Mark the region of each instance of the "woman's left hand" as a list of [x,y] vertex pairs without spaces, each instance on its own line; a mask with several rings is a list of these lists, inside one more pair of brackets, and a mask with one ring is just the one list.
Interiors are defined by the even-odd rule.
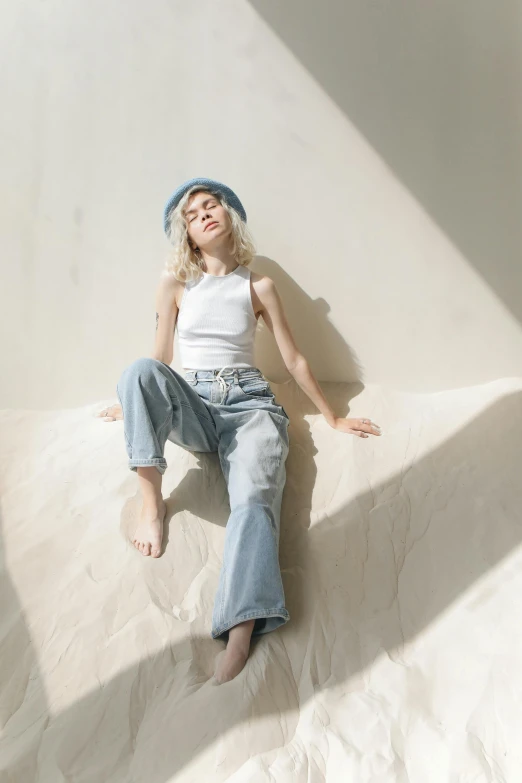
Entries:
[[334,429],[361,437],[366,438],[370,436],[368,434],[381,435],[380,426],[366,418],[350,418],[336,417],[331,425]]
[[123,413],[122,408],[120,404],[115,404],[110,406],[95,414],[96,417],[102,417],[106,421],[123,420]]

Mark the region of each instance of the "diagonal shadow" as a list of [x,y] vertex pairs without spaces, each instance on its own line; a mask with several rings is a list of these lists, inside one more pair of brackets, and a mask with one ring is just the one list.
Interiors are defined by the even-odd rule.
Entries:
[[[269,277],[274,281],[284,303],[284,310],[298,346],[306,346],[306,358],[315,376],[323,381],[344,381],[351,382],[364,380],[364,367],[335,325],[329,318],[330,306],[322,296],[314,298],[293,279],[284,268],[270,257],[258,254],[252,267],[255,272]],[[256,337],[256,361],[263,370],[264,374],[276,383],[293,380],[284,363],[274,337],[260,317]],[[317,413],[316,406],[303,394],[306,412]]]
[[[8,783],[19,781],[31,781],[36,779],[38,750],[45,730],[50,721],[49,706],[43,679],[41,675],[38,659],[18,596],[7,569],[5,548],[2,544],[0,548],[0,663],[2,672],[0,694],[0,778]],[[3,512],[0,507],[0,533],[3,532]],[[30,703],[30,711],[26,709]]]
[[[386,0],[332,0],[320,4],[298,0],[276,2],[249,0],[251,6],[395,173],[398,178],[517,318],[522,323],[522,267],[519,262],[522,240],[522,136],[520,46],[520,5],[515,2],[495,4],[482,0],[470,5],[444,0],[434,3],[399,3]],[[293,99],[282,92],[281,101]],[[297,129],[296,140],[303,144]]]
[[[232,683],[212,687],[206,665],[224,645],[188,629],[184,642],[167,646],[116,675],[65,710],[54,715],[43,697],[28,709],[13,702],[20,689],[14,684],[9,699],[3,695],[3,716],[12,702],[14,714],[4,727],[1,757],[5,760],[24,739],[20,730],[27,731],[25,752],[4,769],[8,781],[69,779],[78,782],[143,781],[165,783],[213,748],[217,758],[223,739],[236,725],[250,726],[247,742],[235,745],[233,759],[221,758],[218,777],[223,780],[251,756],[273,748],[273,735],[260,730],[266,717],[277,719],[280,747],[291,740],[297,726],[299,710],[321,690],[342,686],[366,669],[383,650],[395,661],[405,656],[405,647],[474,583],[520,545],[522,534],[519,510],[521,498],[519,467],[522,462],[522,391],[498,399],[446,441],[421,458],[408,455],[402,470],[311,525],[310,513],[316,477],[315,448],[307,421],[285,406],[291,417],[291,443],[282,513],[280,558],[290,622],[278,632],[256,640],[247,667]],[[5,601],[22,660],[9,661],[15,678],[35,676],[35,655],[21,615],[15,627],[16,597],[12,590]],[[192,510],[211,522],[216,517],[211,505],[203,509],[197,471],[189,470],[169,501],[178,510]],[[141,560],[151,599],[161,608],[153,572],[159,561]],[[216,471],[216,482],[225,486],[214,454],[200,454],[202,469]],[[172,575],[168,588],[178,599],[188,589]],[[369,440],[357,440],[352,446],[362,460]],[[386,447],[384,434],[379,441],[380,448],[394,448],[392,439]],[[347,404],[359,386],[348,387]],[[351,477],[340,470],[337,479],[349,482]],[[37,768],[40,778],[30,776]]]

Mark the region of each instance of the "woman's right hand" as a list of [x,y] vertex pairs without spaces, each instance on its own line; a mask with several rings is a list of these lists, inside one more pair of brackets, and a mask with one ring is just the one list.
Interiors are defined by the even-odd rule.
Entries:
[[102,417],[106,421],[123,420],[123,413],[122,408],[120,404],[115,404],[108,407],[97,413],[95,417]]

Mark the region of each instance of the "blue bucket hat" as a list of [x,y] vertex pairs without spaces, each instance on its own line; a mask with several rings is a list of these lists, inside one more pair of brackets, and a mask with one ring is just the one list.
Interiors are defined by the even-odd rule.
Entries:
[[167,201],[164,210],[164,230],[168,237],[168,224],[170,213],[177,205],[187,190],[196,185],[210,187],[223,195],[232,208],[236,210],[246,224],[247,219],[246,212],[240,200],[232,189],[220,182],[207,178],[200,177],[191,179],[185,182],[177,188]]

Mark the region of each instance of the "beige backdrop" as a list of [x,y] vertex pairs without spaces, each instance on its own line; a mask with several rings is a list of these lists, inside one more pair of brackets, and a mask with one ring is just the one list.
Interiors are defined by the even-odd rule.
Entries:
[[[38,2],[2,3],[1,47],[2,159],[1,221],[2,241],[2,407],[53,409],[115,398],[115,383],[126,364],[152,351],[155,325],[154,294],[168,244],[162,230],[162,209],[173,188],[194,175],[224,180],[240,194],[260,253],[252,268],[271,275],[279,286],[297,342],[320,380],[363,381],[409,391],[426,392],[472,385],[522,373],[520,230],[522,142],[519,4],[474,3],[472,15],[446,1],[413,10],[405,3],[325,3],[315,3],[179,2]],[[270,332],[259,326],[257,364],[276,383],[288,377]]]
[[[0,26],[2,318],[0,410],[0,780],[12,783],[345,783],[520,783],[522,675],[522,484],[522,288],[520,254],[522,136],[520,3],[381,0],[324,2],[133,0],[123,3],[2,0]],[[224,643],[212,640],[209,631],[231,507],[217,454],[192,453],[167,440],[162,494],[168,507],[161,558],[144,558],[130,543],[142,502],[136,476],[128,467],[123,421],[105,422],[95,414],[116,397],[116,382],[126,364],[154,349],[156,287],[168,246],[162,228],[163,205],[177,184],[194,175],[222,179],[239,193],[260,251],[253,268],[271,275],[279,287],[293,331],[337,414],[373,418],[383,434],[364,439],[333,429],[286,373],[268,329],[259,327],[257,359],[290,417],[290,449],[281,517],[280,564],[290,622],[253,643],[245,668],[234,681],[214,688],[213,669]]]

